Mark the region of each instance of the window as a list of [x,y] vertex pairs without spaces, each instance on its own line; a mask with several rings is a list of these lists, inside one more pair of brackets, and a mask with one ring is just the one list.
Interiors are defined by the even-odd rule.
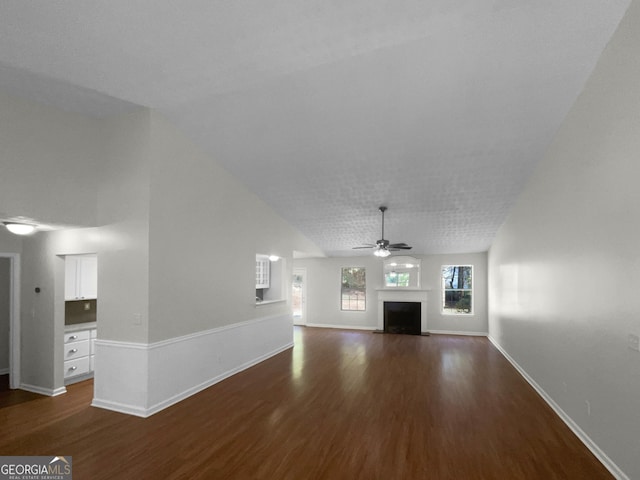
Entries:
[[354,311],[364,311],[366,306],[366,288],[365,267],[343,267],[341,278],[341,310]]
[[472,288],[472,266],[462,266],[444,265],[442,269],[443,310],[444,314],[473,314]]
[[421,260],[416,258],[407,256],[395,256],[385,259],[383,264],[384,284],[384,288],[417,289],[420,285],[420,272]]
[[410,274],[406,272],[397,272],[393,271],[385,274],[385,287],[409,287]]

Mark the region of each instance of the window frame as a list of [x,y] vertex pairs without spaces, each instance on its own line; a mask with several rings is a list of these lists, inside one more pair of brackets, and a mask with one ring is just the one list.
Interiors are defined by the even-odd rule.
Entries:
[[[473,316],[475,311],[475,304],[474,285],[475,281],[474,276],[474,265],[466,264],[446,264],[441,266],[440,272],[441,292],[441,314],[445,315],[464,316]],[[444,273],[444,269],[448,267],[467,267],[471,269],[471,288],[446,288]],[[469,312],[462,311],[448,310],[446,308],[446,292],[450,291],[467,292],[471,295],[470,309]]]
[[[339,299],[340,303],[340,310],[343,312],[367,312],[367,292],[366,267],[362,266],[342,266],[340,270],[340,295]],[[343,284],[344,270],[346,269],[362,269],[364,272],[364,283],[363,292],[364,296],[363,300],[364,304],[364,308],[360,309],[360,308],[351,309],[353,308],[343,308],[343,296],[344,282]],[[356,304],[358,303],[358,300],[355,300]],[[353,302],[349,299],[349,303]]]

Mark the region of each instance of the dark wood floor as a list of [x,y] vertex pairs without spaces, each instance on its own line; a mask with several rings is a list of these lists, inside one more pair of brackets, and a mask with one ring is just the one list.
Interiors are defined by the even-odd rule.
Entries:
[[91,407],[92,380],[70,386],[68,394],[53,398],[0,388],[0,455],[72,455],[74,480],[119,479],[427,479],[432,480],[517,479],[583,479],[596,480],[613,478],[491,344],[485,338],[442,336],[377,335],[367,332],[296,328],[296,347],[274,357],[149,418],[142,419]]

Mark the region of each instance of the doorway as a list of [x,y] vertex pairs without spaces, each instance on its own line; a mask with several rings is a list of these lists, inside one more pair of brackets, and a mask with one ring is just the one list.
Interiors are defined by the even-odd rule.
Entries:
[[306,325],[306,316],[307,318],[306,309],[306,269],[302,268],[293,268],[292,287],[292,299],[293,321],[293,325]]
[[9,388],[16,389],[20,386],[20,324],[19,303],[20,296],[19,287],[20,283],[19,254],[0,253],[0,371],[4,374],[9,374]]

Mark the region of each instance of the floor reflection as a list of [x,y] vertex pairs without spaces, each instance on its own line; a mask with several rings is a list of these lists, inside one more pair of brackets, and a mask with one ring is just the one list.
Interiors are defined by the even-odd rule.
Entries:
[[294,327],[294,334],[293,336],[294,346],[292,354],[291,370],[292,378],[292,382],[297,386],[301,386],[303,375],[305,348],[303,333],[303,327]]

